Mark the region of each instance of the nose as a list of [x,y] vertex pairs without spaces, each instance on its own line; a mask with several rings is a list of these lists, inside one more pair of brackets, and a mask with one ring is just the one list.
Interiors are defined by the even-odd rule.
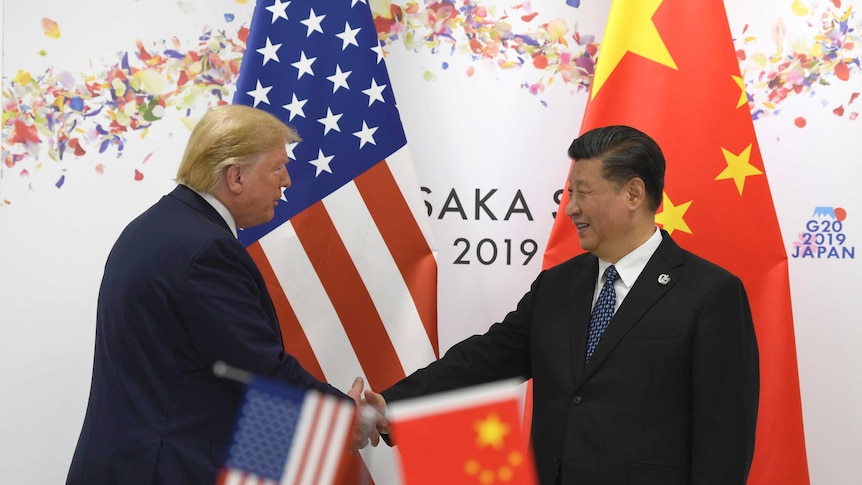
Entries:
[[288,171],[286,165],[285,167],[284,176],[281,183],[281,187],[288,188],[290,187],[292,182]]
[[571,195],[566,203],[565,208],[565,212],[568,217],[572,217],[578,214],[580,214],[581,210],[578,204],[574,195]]

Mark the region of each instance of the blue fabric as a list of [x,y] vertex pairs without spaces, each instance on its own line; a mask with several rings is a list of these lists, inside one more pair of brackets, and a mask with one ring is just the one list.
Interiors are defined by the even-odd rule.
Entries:
[[[279,17],[268,7],[273,1],[258,2],[253,17],[233,103],[249,105],[273,114],[297,130],[303,141],[291,150],[289,170],[293,183],[285,198],[275,209],[275,216],[270,222],[242,230],[239,237],[245,246],[250,245],[288,220],[337,190],[405,146],[407,142],[385,64],[374,49],[380,46],[371,10],[362,2],[324,2],[317,0],[292,0],[287,8],[286,17]],[[324,18],[320,32],[301,23],[311,12]],[[268,44],[278,45],[278,61],[269,60],[258,53]],[[349,74],[344,88],[328,79],[338,70]],[[365,127],[372,131],[374,141],[365,143],[357,135]],[[311,60],[311,75],[297,67],[302,56]],[[265,101],[256,99],[252,94],[258,86],[268,89]],[[353,43],[340,33],[343,29],[358,30]],[[329,156],[324,174],[312,161]],[[338,120],[332,130],[321,122],[329,114]],[[285,108],[300,100],[303,104],[297,112]]]
[[252,380],[244,391],[243,400],[226,461],[226,466],[278,482],[283,474],[286,463],[285,459],[289,453],[299,421],[305,397],[306,391],[280,382],[257,378]]
[[614,266],[610,265],[606,270],[604,275],[605,281],[599,295],[593,310],[589,327],[589,331],[586,354],[586,362],[588,362],[600,340],[614,313],[616,301],[616,295],[613,284],[620,277]]
[[290,384],[348,398],[334,388],[313,378],[292,355],[285,354],[277,318],[262,276],[250,256],[212,206],[187,187],[180,185],[128,225],[113,247],[107,261],[100,290],[96,320],[96,341],[91,389],[86,416],[67,479],[69,485],[104,484],[141,485],[212,485],[223,462],[234,418],[240,404],[242,385],[213,375],[212,365],[218,361]]

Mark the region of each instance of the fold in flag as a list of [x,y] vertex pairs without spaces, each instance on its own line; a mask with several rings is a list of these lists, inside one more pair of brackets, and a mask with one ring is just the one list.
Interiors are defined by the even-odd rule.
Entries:
[[389,405],[388,414],[392,436],[400,453],[402,473],[405,485],[469,484],[483,485],[497,483],[512,485],[533,485],[538,483],[528,435],[522,432],[520,397],[522,393],[516,381],[502,381],[474,387],[396,402]]
[[[740,277],[749,295],[759,347],[761,386],[755,452],[748,483],[752,485],[801,485],[809,483],[803,431],[788,271],[788,262],[751,116],[744,80],[741,75],[722,0],[613,0],[581,130],[620,124],[638,128],[657,140],[667,160],[665,191],[656,220],[681,246],[720,265]],[[574,226],[563,210],[568,200],[565,191],[545,252],[544,267],[553,266],[581,252]]]
[[311,390],[304,390],[278,381],[255,377],[246,385],[225,464],[219,475],[217,485],[275,485],[280,483],[295,485],[325,485],[334,483],[341,458],[346,448],[347,438],[354,421],[355,402]]
[[430,239],[430,226],[412,164],[370,8],[364,0],[295,1],[265,0],[255,6],[234,100],[270,112],[295,128],[303,140],[290,148],[288,169],[293,182],[276,208],[272,222],[240,231],[240,237],[264,274],[279,317],[286,349],[317,377],[332,382],[352,383],[356,375],[364,375],[370,387],[381,390],[437,358],[436,262]]
[[[429,220],[416,178],[370,7],[366,0],[259,0],[255,6],[233,102],[268,111],[296,129],[303,141],[288,147],[292,184],[276,208],[272,222],[240,231],[240,237],[264,276],[277,313],[285,347],[313,376],[339,386],[351,384],[357,375],[363,376],[371,389],[384,389],[438,357],[437,320],[437,267]],[[373,453],[392,453],[378,446]]]

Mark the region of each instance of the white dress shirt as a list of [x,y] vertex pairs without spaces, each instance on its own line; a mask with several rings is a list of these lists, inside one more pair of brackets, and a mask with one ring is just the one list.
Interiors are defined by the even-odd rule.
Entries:
[[228,225],[235,238],[238,237],[238,234],[235,221],[232,215],[226,207],[219,200],[209,193],[202,193],[190,187],[189,188],[199,195],[214,208]]
[[[614,265],[619,277],[614,283],[614,288],[616,295],[616,301],[614,311],[616,312],[650,259],[659,246],[662,240],[661,232],[656,228],[654,234],[640,246],[623,257]],[[612,264],[599,258],[597,281],[594,293],[593,302],[594,307],[604,281],[605,270]]]

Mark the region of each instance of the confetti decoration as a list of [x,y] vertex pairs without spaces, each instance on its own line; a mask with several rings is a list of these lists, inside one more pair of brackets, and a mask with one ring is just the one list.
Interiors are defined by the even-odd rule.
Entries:
[[[182,113],[184,122],[193,124],[193,120],[211,106],[226,103],[232,96],[245,46],[244,38],[247,34],[247,25],[233,32],[210,29],[204,31],[188,46],[175,38],[147,43],[138,39],[133,50],[118,53],[113,62],[93,71],[76,74],[51,68],[40,74],[19,70],[9,78],[3,89],[2,148],[2,175],[15,172],[33,174],[39,172],[33,168],[44,157],[57,162],[91,153],[115,153],[120,158],[131,134],[135,134],[142,138],[146,137],[149,128],[167,115],[169,109]],[[45,19],[42,24],[47,34],[59,31],[55,22]],[[96,173],[104,173],[105,166],[99,166]],[[54,186],[62,188],[65,177]]]
[[[797,33],[800,29],[806,33],[792,41],[786,38],[786,26],[782,20],[777,20],[771,34],[776,46],[774,53],[766,53],[754,49],[759,40],[754,36],[743,36],[736,39],[737,53],[745,80],[745,85],[754,119],[780,114],[780,103],[791,97],[800,95],[817,96],[819,88],[826,87],[835,82],[850,82],[851,78],[861,76],[862,67],[862,21],[851,6],[839,12],[841,2],[836,0],[830,3],[811,7],[797,0],[791,6],[791,12],[797,18],[794,22]],[[796,118],[793,122],[799,127],[805,127],[804,119]]]
[[[389,1],[373,2],[372,6],[379,37],[384,46],[400,42],[409,50],[453,57],[465,57],[474,63],[500,70],[524,69],[527,77],[520,86],[532,94],[539,94],[557,79],[581,92],[586,92],[590,85],[598,47],[594,35],[581,33],[571,29],[566,21],[560,18],[548,19],[525,2],[506,9],[477,0],[466,0],[459,2],[445,0],[421,4],[410,1],[401,5]],[[436,79],[435,73],[426,73],[423,77],[428,81]],[[467,77],[473,77],[475,69],[464,72]]]
[[60,31],[59,26],[56,22],[46,17],[42,19],[41,24],[44,33],[46,37],[58,39],[61,35]]
[[[12,68],[3,89],[2,148],[0,174],[27,173],[28,185],[38,178],[37,163],[45,157],[57,162],[91,153],[115,153],[120,158],[132,134],[145,139],[149,128],[173,111],[182,113],[181,122],[190,127],[199,115],[213,105],[225,103],[232,97],[248,35],[249,20],[237,24],[234,13],[224,13],[225,22],[234,25],[228,30],[207,28],[191,42],[182,42],[177,38],[138,42],[127,51],[118,53],[113,61],[80,74],[50,68],[40,74]],[[398,43],[414,53],[426,52],[445,57],[434,68],[421,71],[422,78],[431,84],[444,72],[479,80],[476,72],[522,71],[517,88],[538,97],[553,85],[570,86],[575,93],[588,93],[601,47],[594,34],[579,32],[571,19],[549,18],[526,2],[505,8],[480,0],[396,1],[380,0],[372,3],[376,29],[384,51]],[[817,96],[819,88],[838,82],[854,82],[862,73],[862,20],[850,6],[842,9],[840,0],[814,5],[794,2],[785,13],[794,28],[804,30],[803,40],[788,40],[786,22],[776,19],[771,34],[772,48],[765,52],[759,38],[747,34],[747,24],[734,42],[753,119],[779,115],[782,102],[796,95]],[[848,108],[859,93],[855,93],[849,102],[823,106],[850,121],[858,120],[859,111]],[[46,17],[40,23],[44,36],[60,38],[59,23]],[[454,59],[467,62],[468,66],[451,70]],[[807,124],[801,116],[792,122],[800,128]],[[578,9],[580,1],[567,0],[567,5]],[[191,8],[186,2],[178,2],[178,9]],[[97,174],[106,171],[103,165],[96,168]]]

